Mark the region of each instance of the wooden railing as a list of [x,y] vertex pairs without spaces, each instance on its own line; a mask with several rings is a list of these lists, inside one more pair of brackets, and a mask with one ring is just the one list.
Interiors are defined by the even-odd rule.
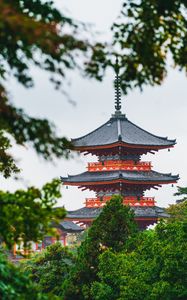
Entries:
[[108,161],[100,162],[88,163],[88,170],[89,172],[108,171],[119,170],[138,171],[147,171],[151,170],[151,162],[141,162],[127,161],[116,160],[112,161]]
[[[124,197],[123,199],[123,203],[124,205],[137,206],[155,206],[155,198],[153,197],[141,197],[139,198],[131,196],[129,197]],[[95,207],[95,208],[99,207],[103,207],[106,203],[108,201],[110,201],[111,197],[112,196],[106,196],[102,198],[87,198],[85,202],[85,206],[88,207]]]

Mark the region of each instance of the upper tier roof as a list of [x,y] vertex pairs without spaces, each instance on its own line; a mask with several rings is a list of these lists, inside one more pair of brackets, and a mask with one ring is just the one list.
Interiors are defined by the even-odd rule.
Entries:
[[176,140],[170,140],[165,137],[160,137],[152,134],[146,131],[128,120],[125,115],[119,113],[115,113],[107,122],[87,135],[72,140],[73,145],[77,148],[84,148],[88,147],[88,148],[100,146],[112,145],[121,142],[127,144],[126,146],[134,146],[138,147],[145,146],[149,148],[153,147],[164,148],[168,148],[172,146],[176,143]]

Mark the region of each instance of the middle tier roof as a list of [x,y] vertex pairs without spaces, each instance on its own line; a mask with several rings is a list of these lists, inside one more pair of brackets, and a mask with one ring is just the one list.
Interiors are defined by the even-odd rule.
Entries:
[[61,179],[64,184],[77,186],[78,185],[82,186],[94,184],[94,185],[111,183],[114,182],[126,182],[130,184],[142,184],[146,183],[151,184],[157,184],[174,183],[179,179],[178,175],[165,174],[154,171],[128,171],[118,170],[120,171],[113,171],[91,172],[86,172],[76,175],[68,175],[68,177],[61,177]]

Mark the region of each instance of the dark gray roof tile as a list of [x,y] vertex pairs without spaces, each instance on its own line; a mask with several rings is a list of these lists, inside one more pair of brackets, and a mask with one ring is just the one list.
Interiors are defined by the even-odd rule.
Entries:
[[[165,209],[160,207],[155,206],[149,207],[140,207],[136,206],[132,207],[131,207],[135,214],[135,217],[140,218],[150,217],[151,218],[168,218],[169,216],[165,211]],[[66,217],[66,218],[77,219],[81,219],[79,218],[86,219],[88,218],[93,219],[97,217],[98,217],[102,210],[102,208],[90,208],[84,207],[74,211],[69,211]]]
[[118,179],[122,179],[132,181],[151,181],[160,182],[164,181],[169,182],[177,181],[179,177],[178,175],[164,174],[153,171],[146,171],[142,172],[138,171],[124,171],[120,170],[122,171],[112,171],[92,172],[86,172],[76,175],[65,177],[61,177],[62,182],[68,183],[85,182],[98,182],[102,181],[104,182]]
[[57,226],[60,230],[61,229],[66,232],[80,232],[84,230],[84,229],[77,225],[71,221],[64,221],[60,222]]
[[101,126],[95,130],[88,134],[79,138],[71,139],[75,147],[97,146],[108,145],[113,144],[119,141],[119,140],[127,144],[133,145],[158,146],[165,147],[169,147],[175,144],[176,140],[169,140],[165,137],[160,137],[155,135],[148,132],[131,122],[123,115],[114,115],[111,119]]

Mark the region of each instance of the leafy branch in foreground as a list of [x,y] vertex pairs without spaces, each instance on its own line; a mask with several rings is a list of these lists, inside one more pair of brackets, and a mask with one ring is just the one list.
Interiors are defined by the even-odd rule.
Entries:
[[19,170],[17,166],[16,167],[15,162],[11,155],[7,152],[11,147],[10,140],[7,138],[2,130],[0,130],[0,171],[3,175],[5,178],[9,177],[11,173],[15,173],[19,172]]
[[18,190],[13,193],[8,192],[0,191],[0,236],[1,240],[5,243],[8,248],[11,248],[14,243],[19,244],[23,243],[24,247],[25,248],[29,247],[31,241],[38,242],[36,241],[41,241],[44,236],[48,233],[54,234],[56,232],[51,227],[51,223],[53,222],[57,223],[65,217],[65,208],[58,208],[54,209],[54,205],[57,203],[57,199],[61,197],[60,188],[61,182],[55,178],[51,183],[48,183],[43,186],[41,190],[34,187],[31,187],[26,190]]
[[11,146],[10,135],[18,145],[23,145],[27,144],[33,147],[37,153],[47,160],[51,160],[55,157],[58,158],[63,156],[68,157],[69,153],[69,150],[73,148],[70,142],[64,137],[57,137],[55,130],[55,126],[46,119],[39,119],[31,117],[24,113],[23,109],[18,109],[9,103],[6,92],[1,85],[0,88],[0,124],[1,134],[0,132],[2,138],[0,144],[1,157],[0,160],[0,169],[5,177],[11,176],[11,172],[15,172],[19,171],[15,164],[13,157],[7,151]]
[[180,1],[176,0],[169,1],[155,0],[124,0],[122,9],[119,17],[112,26],[113,36],[112,45],[106,45],[98,44],[93,50],[92,58],[87,67],[87,72],[91,77],[95,77],[101,80],[108,66],[115,68],[114,63],[114,55],[118,54],[121,78],[121,85],[122,89],[125,94],[137,87],[142,90],[146,85],[161,85],[167,74],[168,66],[168,58],[171,57],[174,67],[178,67],[178,69],[187,72],[187,48],[186,44],[187,38],[187,2],[184,0]]
[[23,110],[15,107],[9,100],[9,96],[4,85],[8,82],[10,75],[14,76],[19,83],[28,88],[33,86],[33,80],[32,76],[29,72],[32,65],[49,73],[50,77],[56,88],[60,88],[63,81],[66,76],[66,71],[77,68],[82,68],[80,56],[84,56],[90,46],[86,40],[80,38],[80,33],[86,30],[84,25],[73,20],[67,17],[54,7],[53,1],[49,0],[44,1],[38,0],[17,0],[13,1],[2,0],[0,3],[0,29],[1,27],[0,36],[0,130],[3,137],[0,146],[1,157],[0,164],[0,170],[5,177],[9,177],[12,173],[19,172],[13,157],[7,152],[10,145],[10,136],[13,137],[15,142],[19,145],[23,145],[27,144],[33,147],[38,154],[49,160],[56,157],[68,156],[69,150],[73,147],[66,138],[57,136],[55,126],[46,119],[40,119],[28,116]]
[[33,86],[33,79],[29,73],[30,63],[34,63],[39,68],[51,73],[51,75],[57,76],[58,80],[59,80],[65,76],[65,70],[75,68],[78,64],[77,56],[87,51],[88,44],[86,41],[79,38],[80,33],[83,29],[83,25],[67,17],[56,8],[55,9],[53,1],[49,0],[42,1],[40,0],[17,0],[13,1],[2,0],[0,3],[0,9],[1,13],[0,20],[0,25],[1,29],[0,36],[0,76],[6,80],[9,73],[12,73],[20,83],[27,87]]
[[36,285],[29,279],[27,275],[20,271],[20,267],[19,269],[18,266],[13,265],[10,261],[8,261],[4,254],[0,251],[0,276],[1,280],[0,285],[0,299],[3,300],[12,300],[16,299],[25,300],[44,300],[55,299],[54,297],[50,298],[46,296],[41,294]]

